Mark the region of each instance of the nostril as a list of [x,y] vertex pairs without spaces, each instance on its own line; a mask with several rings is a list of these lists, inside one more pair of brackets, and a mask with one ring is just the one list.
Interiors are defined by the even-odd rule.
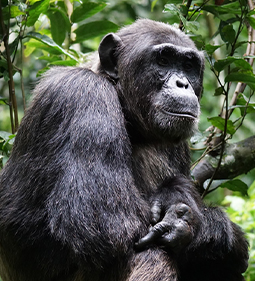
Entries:
[[188,83],[187,82],[180,79],[179,79],[175,81],[177,82],[176,83],[177,87],[182,88],[183,88],[187,89],[188,87]]

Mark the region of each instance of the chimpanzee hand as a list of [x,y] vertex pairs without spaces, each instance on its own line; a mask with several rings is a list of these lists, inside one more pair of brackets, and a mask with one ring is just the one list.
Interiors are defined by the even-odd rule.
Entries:
[[[183,203],[174,204],[169,207],[164,206],[161,201],[156,199],[153,203],[151,208],[152,216],[152,225],[147,235],[140,239],[135,245],[137,250],[142,250],[147,247],[153,244],[166,247],[168,249],[170,249],[176,253],[177,253],[184,247],[191,242],[193,235],[191,224],[193,220],[193,214],[190,207]],[[163,218],[160,222],[159,220],[163,217]]]

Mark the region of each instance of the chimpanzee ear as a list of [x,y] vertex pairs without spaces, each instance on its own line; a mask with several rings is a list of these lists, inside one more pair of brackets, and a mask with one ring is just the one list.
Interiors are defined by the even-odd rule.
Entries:
[[122,43],[120,37],[113,33],[110,33],[105,36],[102,40],[99,46],[98,52],[99,52],[100,61],[102,69],[112,78],[116,80],[117,78],[118,80],[117,58],[115,51],[118,46]]

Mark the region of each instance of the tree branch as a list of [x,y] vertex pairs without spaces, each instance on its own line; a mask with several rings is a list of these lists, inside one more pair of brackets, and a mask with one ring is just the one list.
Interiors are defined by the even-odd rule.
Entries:
[[206,155],[196,166],[193,170],[192,174],[200,190],[204,190],[203,187],[203,183],[208,179],[212,178],[213,174],[215,173],[214,179],[233,179],[239,175],[244,174],[255,168],[255,135],[237,143],[230,144],[226,144],[225,147],[222,158],[221,165],[215,174],[217,166],[218,166],[219,156]]
[[[15,91],[13,76],[12,65],[11,57],[9,47],[9,28],[6,29],[5,26],[2,13],[2,9],[1,0],[0,2],[0,20],[1,28],[3,32],[3,39],[6,52],[6,57],[8,68],[9,79],[8,83],[9,87],[9,102],[10,114],[12,130],[12,134],[16,132],[18,127],[18,114],[16,98]],[[13,119],[13,113],[14,115],[14,122]]]

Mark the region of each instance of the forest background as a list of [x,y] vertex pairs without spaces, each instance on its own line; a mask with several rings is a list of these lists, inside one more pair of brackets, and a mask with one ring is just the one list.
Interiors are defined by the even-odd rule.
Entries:
[[0,0],[0,7],[0,169],[4,166],[9,156],[20,121],[32,98],[31,92],[40,75],[53,65],[62,65],[71,66],[83,64],[90,53],[96,50],[103,35],[117,31],[120,27],[130,24],[138,18],[148,18],[173,24],[188,34],[195,42],[198,48],[205,52],[206,61],[203,96],[201,102],[201,119],[198,132],[189,140],[193,160],[191,172],[197,186],[204,200],[220,205],[225,209],[231,219],[242,227],[250,244],[250,255],[249,266],[245,276],[247,281],[255,281],[255,94],[255,79],[253,64],[255,56],[255,18],[254,1],[250,0],[209,0],[201,1],[157,0],[107,0],[92,1],[82,0],[44,0],[16,1]]

